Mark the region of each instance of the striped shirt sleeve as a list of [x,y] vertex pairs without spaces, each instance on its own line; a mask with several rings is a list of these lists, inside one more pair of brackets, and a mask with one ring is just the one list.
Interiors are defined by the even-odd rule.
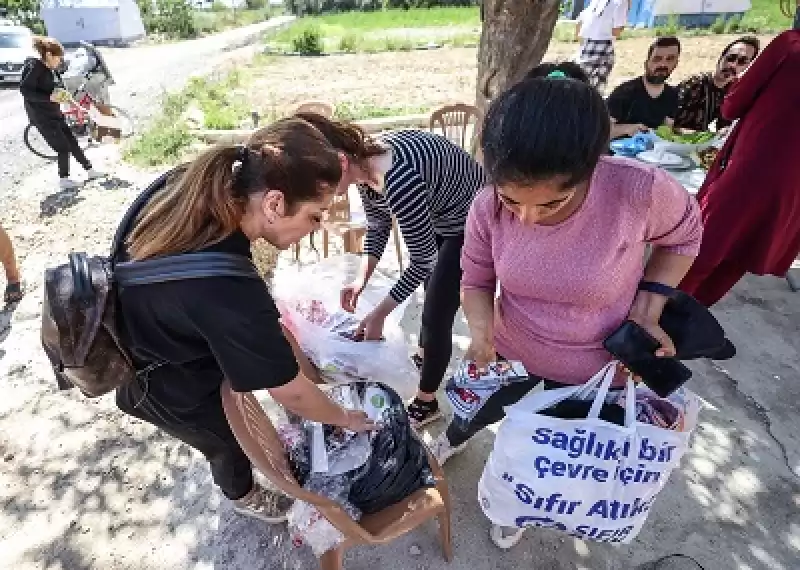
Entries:
[[392,188],[387,194],[387,200],[391,209],[395,213],[399,227],[409,252],[410,263],[388,295],[399,304],[410,296],[432,271],[435,264],[438,252],[425,182],[417,172],[410,169],[395,169],[386,180],[386,188]]
[[383,255],[387,244],[392,224],[391,214],[389,210],[381,206],[373,196],[373,191],[368,186],[360,185],[358,187],[367,221],[367,229],[364,246],[364,250],[367,255],[380,259]]

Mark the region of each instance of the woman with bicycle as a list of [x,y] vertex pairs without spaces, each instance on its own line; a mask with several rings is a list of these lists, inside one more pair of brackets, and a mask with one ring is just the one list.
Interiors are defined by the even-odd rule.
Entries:
[[70,155],[74,156],[77,161],[87,171],[89,180],[96,179],[104,175],[95,170],[82,151],[74,134],[66,123],[60,107],[62,99],[57,90],[58,83],[54,70],[60,65],[64,55],[64,48],[57,40],[47,37],[35,37],[32,45],[41,57],[27,59],[24,66],[20,86],[26,112],[30,121],[38,130],[47,143],[58,156],[58,169],[61,190],[74,188],[79,185],[69,178],[70,170]]

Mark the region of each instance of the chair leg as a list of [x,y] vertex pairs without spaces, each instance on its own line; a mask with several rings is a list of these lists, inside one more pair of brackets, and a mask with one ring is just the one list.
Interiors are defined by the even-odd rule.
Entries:
[[343,566],[343,557],[344,551],[340,548],[334,548],[324,553],[319,559],[321,570],[342,570]]
[[453,556],[451,526],[450,515],[446,510],[437,516],[439,528],[440,538],[442,545],[444,556],[447,562],[452,562]]

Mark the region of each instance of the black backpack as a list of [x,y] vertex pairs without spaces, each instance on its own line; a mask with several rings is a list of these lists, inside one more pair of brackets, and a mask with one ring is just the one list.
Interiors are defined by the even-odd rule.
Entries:
[[117,288],[137,286],[170,281],[225,276],[261,279],[251,260],[244,256],[223,253],[205,252],[183,254],[132,262],[117,262],[125,239],[142,208],[155,193],[162,189],[173,171],[161,176],[143,191],[130,206],[116,232],[109,257],[96,256],[90,257],[84,253],[70,253],[68,263],[45,270],[41,336],[43,347],[51,363],[60,389],[79,388],[87,397],[97,397],[134,380],[137,375],[148,372],[154,365],[138,372],[120,338],[118,328]]

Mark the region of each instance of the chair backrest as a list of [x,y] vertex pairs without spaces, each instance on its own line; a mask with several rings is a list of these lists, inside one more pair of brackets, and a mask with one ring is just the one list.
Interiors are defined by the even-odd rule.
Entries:
[[454,104],[441,107],[433,112],[430,117],[430,128],[431,132],[441,131],[444,136],[470,153],[472,138],[477,130],[480,117],[479,109],[473,105],[461,104]]
[[306,101],[297,106],[294,113],[305,112],[309,112],[316,113],[325,117],[329,118],[333,117],[334,111],[334,107],[331,103],[323,101]]
[[330,222],[344,222],[346,223],[351,221],[351,208],[348,193],[334,196],[334,198],[328,210],[328,215],[327,220]]
[[232,391],[229,380],[224,380],[220,390],[224,412],[234,435],[245,454],[253,464],[279,491],[316,507],[324,517],[348,539],[368,543],[374,538],[362,527],[352,519],[348,513],[332,500],[308,491],[300,486],[291,472],[283,445],[271,421],[258,401],[252,393],[241,393]]

